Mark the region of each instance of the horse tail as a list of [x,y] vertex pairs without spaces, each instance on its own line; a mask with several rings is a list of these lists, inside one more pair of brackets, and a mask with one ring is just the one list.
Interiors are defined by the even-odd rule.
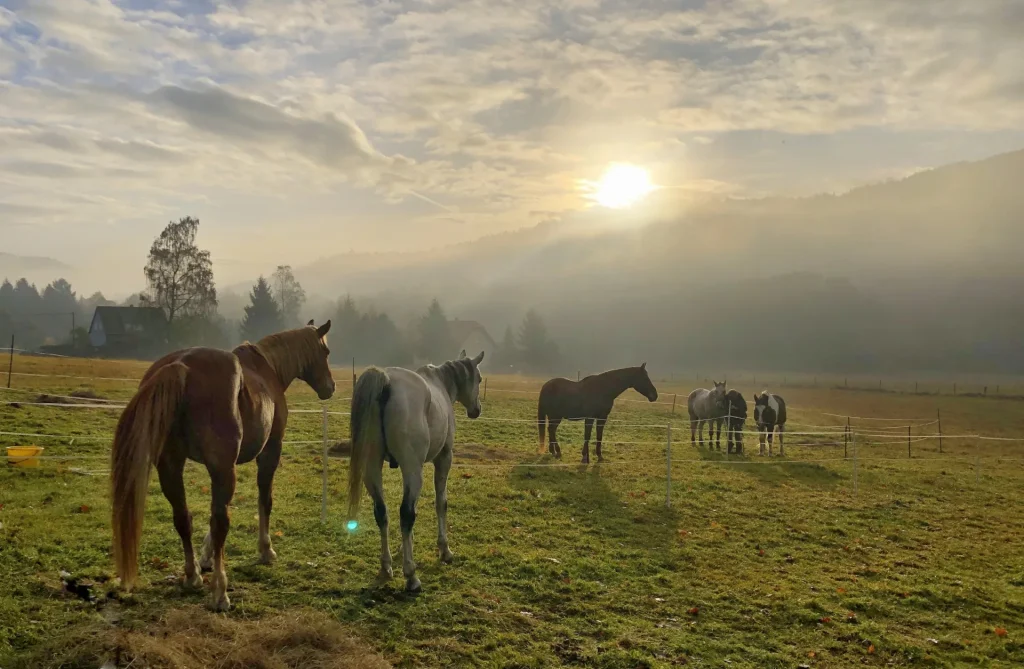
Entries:
[[188,367],[180,362],[173,362],[163,367],[142,384],[121,415],[115,433],[111,454],[113,552],[117,573],[126,588],[131,588],[138,576],[138,557],[151,465],[158,460],[177,419],[179,407],[183,398]]
[[385,437],[383,425],[383,410],[390,396],[390,380],[385,370],[375,367],[369,367],[359,378],[353,390],[350,417],[350,431],[352,443],[348,487],[348,520],[354,520],[358,512],[363,477],[369,452],[373,446],[383,448],[385,444]]
[[538,400],[538,407],[537,420],[539,436],[539,447],[540,451],[544,451],[545,443],[546,413],[540,400]]

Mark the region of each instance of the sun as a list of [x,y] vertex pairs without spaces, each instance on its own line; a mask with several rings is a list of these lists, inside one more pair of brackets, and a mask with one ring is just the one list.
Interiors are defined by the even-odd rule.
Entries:
[[585,183],[589,198],[598,204],[607,208],[620,209],[630,207],[643,199],[657,187],[652,183],[647,170],[635,165],[624,163],[612,163],[606,170],[599,181]]

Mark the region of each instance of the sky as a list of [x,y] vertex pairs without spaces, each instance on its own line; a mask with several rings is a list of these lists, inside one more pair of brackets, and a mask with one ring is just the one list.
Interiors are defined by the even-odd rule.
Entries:
[[81,290],[123,294],[142,288],[142,267],[150,243],[168,221],[190,214],[201,219],[200,245],[211,251],[221,285],[350,251],[415,252],[583,213],[594,205],[580,189],[616,161],[646,168],[669,208],[703,196],[749,197],[837,192],[927,168],[1024,148],[1024,4],[1018,0],[703,0],[427,1],[267,0],[216,3],[197,0],[0,0],[0,251],[51,257],[75,266]]

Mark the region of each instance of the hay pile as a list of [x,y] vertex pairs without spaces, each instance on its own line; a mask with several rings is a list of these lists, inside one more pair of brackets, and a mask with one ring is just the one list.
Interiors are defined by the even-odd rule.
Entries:
[[279,614],[255,620],[245,620],[211,613],[199,606],[173,610],[161,620],[141,629],[127,630],[99,624],[67,634],[54,643],[20,659],[13,667],[53,667],[91,669],[151,668],[156,669],[204,669],[210,667],[223,669],[384,669],[392,666],[366,645],[354,639],[337,622],[320,613],[309,611]]

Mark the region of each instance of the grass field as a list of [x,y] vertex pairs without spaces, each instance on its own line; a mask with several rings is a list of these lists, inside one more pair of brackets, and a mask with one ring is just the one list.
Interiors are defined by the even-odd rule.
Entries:
[[[42,444],[47,457],[39,468],[0,467],[0,666],[100,666],[97,648],[125,647],[121,667],[131,662],[127,633],[157,638],[169,619],[254,624],[291,615],[314,616],[343,630],[395,666],[791,667],[1021,665],[1024,661],[1024,442],[950,438],[966,434],[1024,438],[1024,404],[1009,399],[908,395],[816,388],[772,388],[788,400],[792,434],[845,424],[845,416],[902,419],[889,421],[851,420],[857,441],[845,460],[842,434],[790,436],[785,458],[763,459],[748,435],[744,457],[691,448],[684,411],[671,413],[671,395],[691,389],[656,381],[665,404],[650,405],[629,391],[611,417],[626,422],[606,430],[605,464],[578,467],[582,425],[562,425],[564,464],[536,454],[536,427],[528,422],[469,421],[461,408],[449,497],[449,536],[457,561],[440,565],[433,547],[436,528],[431,485],[420,498],[416,550],[424,592],[404,595],[400,576],[387,588],[371,587],[378,567],[378,537],[369,503],[364,504],[358,532],[346,532],[341,504],[348,464],[329,458],[329,520],[320,524],[321,457],[318,444],[290,444],[276,480],[272,531],[279,560],[271,567],[257,565],[255,465],[240,466],[227,551],[233,610],[220,616],[199,613],[208,594],[184,591],[172,582],[183,562],[168,506],[153,477],[142,546],[142,588],[127,597],[106,598],[111,571],[107,459],[117,410],[29,406],[39,393],[66,395],[85,388],[106,399],[127,400],[136,386],[120,379],[140,377],[144,363],[17,357],[14,389],[0,398],[27,404],[0,406],[0,432],[64,435],[45,439],[0,434],[0,445]],[[490,376],[482,418],[528,420],[535,411],[535,396],[538,380]],[[288,394],[296,407],[316,412],[292,415],[286,440],[319,441],[322,419],[313,392],[297,383]],[[206,472],[190,462],[185,477],[198,538],[205,532],[210,497]],[[347,438],[348,372],[339,370],[328,430],[332,441]],[[62,590],[60,571],[93,581],[100,602],[88,602]],[[673,424],[672,503],[666,507],[665,440],[668,424]],[[940,455],[935,424],[914,427],[908,458],[905,422],[933,422],[939,409],[945,437]],[[396,517],[401,486],[396,471],[385,471],[391,516]],[[391,541],[397,559],[400,542],[395,521]]]

